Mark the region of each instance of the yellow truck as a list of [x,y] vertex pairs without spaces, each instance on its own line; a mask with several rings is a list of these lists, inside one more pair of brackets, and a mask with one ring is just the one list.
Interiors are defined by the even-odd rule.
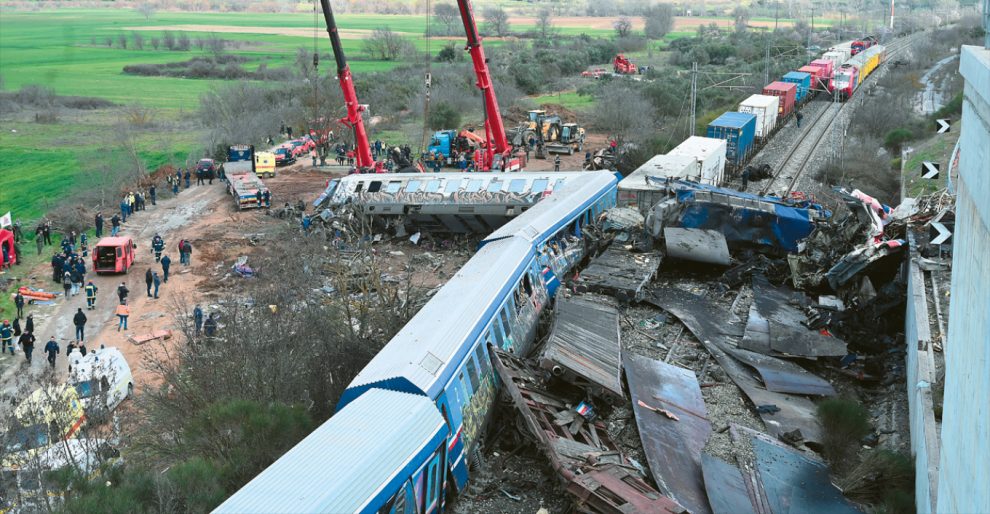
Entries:
[[60,441],[75,438],[86,421],[84,407],[75,388],[66,384],[44,386],[37,389],[15,409],[13,417],[9,422],[8,431],[4,441],[5,449],[2,465],[4,469],[16,469],[34,457]]
[[266,178],[276,177],[276,173],[275,154],[271,152],[257,152],[255,155],[255,172],[259,177]]

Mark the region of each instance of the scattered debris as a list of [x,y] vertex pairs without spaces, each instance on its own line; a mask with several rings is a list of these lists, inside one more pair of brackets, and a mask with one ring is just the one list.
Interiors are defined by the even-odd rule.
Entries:
[[848,353],[844,342],[837,338],[825,335],[816,330],[812,330],[803,325],[807,320],[807,316],[795,306],[803,300],[805,295],[773,286],[763,276],[754,276],[752,282],[754,301],[751,307],[745,335],[740,344],[742,348],[767,355],[788,356],[811,358],[826,356],[843,356]]
[[702,480],[701,453],[711,433],[711,429],[701,391],[694,373],[688,370],[635,354],[625,354],[622,360],[632,397],[637,426],[652,474],[660,489],[694,514],[711,513],[706,497]]
[[727,266],[731,263],[728,246],[724,235],[720,232],[713,230],[670,227],[664,227],[663,234],[666,245],[666,256],[671,258]]
[[540,365],[556,376],[560,376],[569,382],[585,389],[595,396],[601,397],[616,405],[624,402],[621,380],[621,362],[619,314],[608,298],[558,297],[554,313],[555,318],[551,334],[539,358]]
[[828,467],[822,462],[813,460],[799,452],[767,441],[760,437],[752,437],[751,440],[755,456],[757,484],[766,498],[772,513],[783,513],[790,512],[832,514],[857,514],[861,511],[854,508],[843,496],[840,490],[831,483]]
[[172,330],[159,330],[154,332],[138,335],[133,335],[128,336],[128,340],[133,344],[139,346],[151,341],[158,340],[168,340],[172,338]]
[[633,253],[614,243],[587,266],[581,273],[577,283],[579,292],[589,291],[609,294],[625,301],[640,301],[645,294],[645,287],[655,276],[662,261],[661,255],[655,252],[643,253]]

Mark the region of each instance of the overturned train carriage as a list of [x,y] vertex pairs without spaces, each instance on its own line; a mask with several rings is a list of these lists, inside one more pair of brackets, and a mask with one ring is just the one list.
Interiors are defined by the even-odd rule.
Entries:
[[[591,172],[572,182],[486,238],[477,252],[351,382],[339,401],[337,414],[220,506],[216,512],[353,512],[426,513],[442,511],[447,488],[463,489],[469,478],[469,460],[492,412],[499,385],[488,354],[491,347],[522,354],[528,351],[535,336],[538,319],[557,290],[559,279],[585,255],[585,234],[602,212],[615,205],[617,178],[609,172]],[[337,461],[331,474],[325,468]]]

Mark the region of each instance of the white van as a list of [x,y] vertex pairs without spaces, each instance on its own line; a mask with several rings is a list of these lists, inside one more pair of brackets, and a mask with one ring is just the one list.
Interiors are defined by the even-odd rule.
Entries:
[[84,357],[79,351],[74,351],[68,356],[71,369],[68,381],[76,390],[89,417],[98,419],[114,410],[119,404],[133,393],[133,377],[129,366],[121,351],[114,346],[90,351]]

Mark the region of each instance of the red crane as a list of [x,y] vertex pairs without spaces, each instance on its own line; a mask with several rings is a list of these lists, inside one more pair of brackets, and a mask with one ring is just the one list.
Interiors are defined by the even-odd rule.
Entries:
[[338,80],[344,97],[347,112],[346,117],[340,119],[340,122],[353,129],[356,148],[355,156],[357,168],[363,172],[373,171],[376,164],[372,156],[370,146],[361,113],[365,108],[358,101],[349,67],[346,62],[336,24],[328,0],[320,0],[337,67]]
[[488,66],[469,0],[457,0],[458,5],[467,38],[466,50],[470,52],[477,80],[476,86],[481,90],[484,97],[486,138],[488,142],[484,149],[483,170],[503,170],[503,164],[506,171],[518,171],[523,167],[522,159],[512,155],[512,147],[508,143],[496,96],[494,91]]

